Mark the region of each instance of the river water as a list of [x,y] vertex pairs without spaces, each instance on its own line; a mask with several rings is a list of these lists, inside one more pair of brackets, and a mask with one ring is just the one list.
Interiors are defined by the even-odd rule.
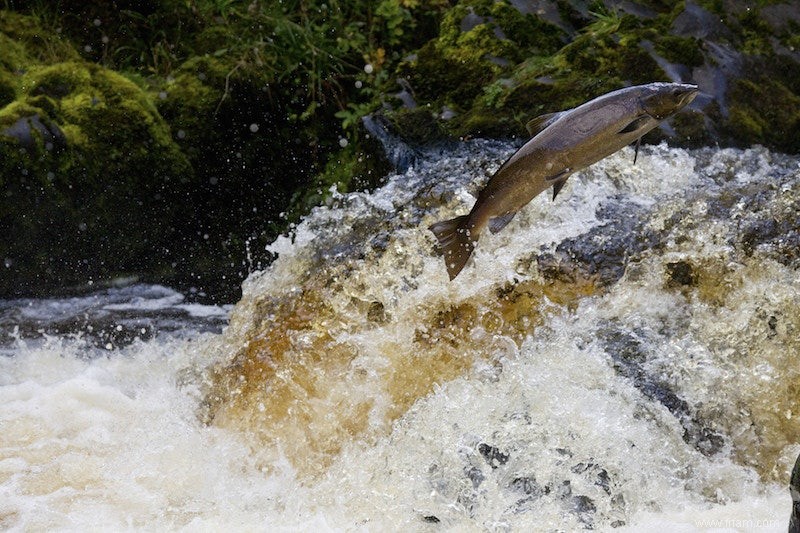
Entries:
[[556,202],[541,194],[498,235],[482,235],[472,263],[451,283],[427,225],[468,211],[480,186],[514,149],[510,143],[476,140],[420,156],[413,167],[374,192],[338,195],[269,247],[279,259],[244,283],[242,300],[232,307],[201,306],[164,287],[135,285],[68,299],[0,301],[0,528],[17,531],[142,529],[312,531],[567,531],[585,529],[624,531],[785,531],[790,509],[788,474],[800,449],[800,275],[800,160],[758,148],[686,150],[644,146],[635,165],[629,148],[572,177]]

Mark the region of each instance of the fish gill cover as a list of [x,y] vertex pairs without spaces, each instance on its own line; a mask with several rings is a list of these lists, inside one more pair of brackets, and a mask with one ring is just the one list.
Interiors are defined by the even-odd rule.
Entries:
[[[757,481],[784,481],[800,431],[796,422],[800,315],[800,231],[800,166],[797,160],[761,148],[689,151],[649,146],[634,167],[630,148],[576,175],[569,194],[553,204],[542,196],[522,211],[505,232],[487,238],[457,282],[449,283],[426,227],[430,222],[468,210],[478,186],[510,152],[509,144],[473,140],[459,150],[438,152],[375,192],[337,195],[270,247],[279,257],[268,270],[250,276],[219,345],[226,357],[207,371],[202,415],[210,424],[242,432],[265,472],[288,460],[301,480],[314,484],[346,483],[355,492],[344,504],[366,523],[379,520],[381,506],[400,505],[411,523],[446,521],[452,526],[503,522],[571,527],[617,527],[639,512],[669,509],[670,495],[686,491],[696,503],[729,503],[741,500]],[[395,488],[383,495],[375,485]]]

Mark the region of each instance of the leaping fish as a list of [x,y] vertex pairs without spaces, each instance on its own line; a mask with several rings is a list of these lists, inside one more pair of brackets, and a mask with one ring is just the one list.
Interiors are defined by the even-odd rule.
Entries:
[[443,253],[448,273],[451,280],[459,274],[468,260],[483,229],[487,226],[492,233],[497,233],[507,225],[521,208],[546,189],[553,186],[553,201],[570,175],[610,155],[636,141],[635,163],[641,137],[691,102],[699,92],[698,86],[678,83],[652,83],[621,89],[603,95],[570,110],[547,114],[534,118],[526,126],[532,138],[506,161],[490,179],[479,195],[470,213],[453,219],[436,223],[429,227],[438,240],[438,247]]

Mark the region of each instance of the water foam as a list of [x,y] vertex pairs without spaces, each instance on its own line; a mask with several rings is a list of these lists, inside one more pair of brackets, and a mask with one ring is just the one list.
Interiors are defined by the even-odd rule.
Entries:
[[[478,141],[394,177],[376,193],[340,195],[271,246],[280,257],[268,270],[251,276],[223,334],[162,335],[99,353],[90,339],[49,334],[32,340],[19,333],[0,369],[0,527],[11,529],[102,529],[439,530],[657,529],[695,532],[715,528],[784,531],[791,502],[783,486],[799,446],[794,414],[799,296],[791,231],[800,173],[797,161],[759,149],[686,152],[661,146],[643,149],[635,168],[628,148],[571,179],[556,203],[540,196],[500,234],[482,236],[474,262],[451,284],[425,227],[431,222],[467,211],[478,186],[514,148],[502,143]],[[604,259],[621,264],[619,272],[604,277],[591,272],[591,253],[610,253],[612,241],[631,227],[642,233],[621,240],[629,251]],[[767,226],[767,212],[784,236]]]

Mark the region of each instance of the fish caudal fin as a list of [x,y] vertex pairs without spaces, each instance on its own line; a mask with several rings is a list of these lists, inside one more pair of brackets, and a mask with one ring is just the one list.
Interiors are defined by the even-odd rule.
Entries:
[[453,219],[436,223],[428,227],[438,239],[438,248],[443,254],[450,281],[454,279],[464,267],[473,251],[475,239],[470,235],[468,224],[469,215],[464,215]]

